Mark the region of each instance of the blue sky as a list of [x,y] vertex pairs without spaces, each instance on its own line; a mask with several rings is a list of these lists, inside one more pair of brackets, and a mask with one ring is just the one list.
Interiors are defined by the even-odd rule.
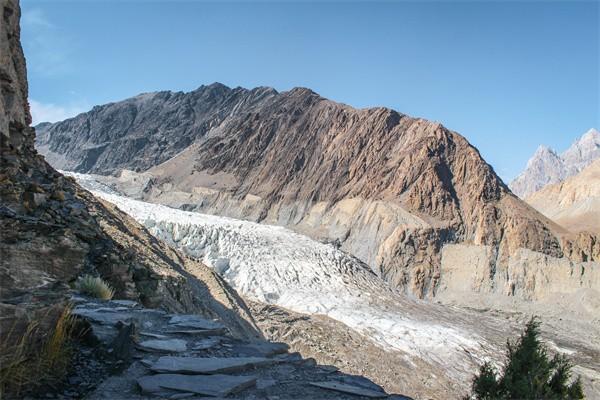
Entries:
[[232,86],[271,86],[284,91],[296,86],[310,87],[321,95],[356,107],[387,106],[407,114],[437,121],[465,136],[506,181],[517,175],[540,143],[561,151],[592,126],[600,129],[599,3],[595,1],[488,1],[308,2],[100,1],[58,1],[22,0],[22,38],[28,65],[31,103],[36,121],[62,119],[100,104],[154,90],[188,90],[217,81]]

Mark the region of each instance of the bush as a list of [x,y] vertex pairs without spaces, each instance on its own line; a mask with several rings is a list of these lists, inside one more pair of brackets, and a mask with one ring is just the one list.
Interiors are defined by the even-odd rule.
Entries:
[[540,342],[540,321],[534,316],[527,324],[523,333],[515,344],[507,340],[507,363],[499,377],[491,364],[485,363],[481,368],[478,376],[474,379],[472,389],[473,393],[471,398],[484,400],[501,399],[584,399],[580,378],[570,383],[572,363],[564,356],[557,354],[550,360],[546,347]]
[[98,277],[94,277],[90,275],[85,275],[77,280],[76,285],[76,289],[82,293],[99,299],[108,300],[112,299],[114,294],[114,290],[104,281]]
[[[70,341],[75,325],[71,310],[67,307],[61,313],[48,334],[42,326],[43,324],[35,320],[30,322],[16,343],[11,341],[11,336],[16,335],[14,328],[4,336],[0,345],[0,352],[3,356],[0,365],[0,398],[21,398],[23,394],[33,392],[47,386],[52,386],[66,375],[71,359],[71,348]],[[41,321],[46,318],[42,316]]]

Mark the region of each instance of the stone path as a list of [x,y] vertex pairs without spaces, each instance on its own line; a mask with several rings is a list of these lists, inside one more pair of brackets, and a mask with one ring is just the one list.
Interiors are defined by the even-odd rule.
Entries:
[[406,397],[386,394],[383,389],[366,378],[344,374],[334,367],[316,364],[315,359],[304,359],[299,353],[289,353],[287,344],[262,341],[248,342],[232,337],[225,326],[218,321],[209,320],[196,315],[173,315],[160,310],[146,309],[133,302],[123,301],[102,301],[76,296],[73,300],[76,305],[73,312],[77,317],[89,325],[89,337],[95,349],[104,353],[102,358],[114,361],[113,374],[105,376],[101,383],[84,398],[91,399],[172,399],[231,398],[243,400],[322,399],[354,399],[383,398],[406,399]]

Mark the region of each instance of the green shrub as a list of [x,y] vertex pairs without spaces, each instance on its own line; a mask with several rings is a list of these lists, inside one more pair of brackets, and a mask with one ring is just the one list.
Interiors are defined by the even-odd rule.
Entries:
[[114,290],[104,281],[98,277],[94,277],[90,275],[85,275],[77,280],[76,285],[76,289],[82,293],[99,299],[108,300],[112,299],[114,294]]
[[481,368],[478,376],[474,378],[471,398],[483,400],[510,399],[554,399],[559,400],[584,399],[580,378],[570,383],[572,363],[564,356],[558,354],[550,359],[546,348],[540,341],[540,321],[534,316],[527,324],[524,331],[516,343],[507,342],[507,362],[499,377],[491,364],[485,363]]

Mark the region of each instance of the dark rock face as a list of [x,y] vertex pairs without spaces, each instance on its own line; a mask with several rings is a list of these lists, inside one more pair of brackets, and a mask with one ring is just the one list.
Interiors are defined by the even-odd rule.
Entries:
[[138,198],[183,208],[288,226],[317,238],[339,243],[391,282],[421,296],[435,292],[440,272],[440,251],[444,244],[462,242],[497,247],[497,261],[501,263],[521,247],[558,257],[563,257],[562,229],[515,197],[467,139],[437,123],[413,118],[385,108],[358,110],[323,98],[308,89],[300,88],[281,93],[265,88],[249,90],[213,84],[188,93],[165,92],[141,95],[121,102],[98,107],[74,118],[44,127],[37,146],[56,166],[77,171],[110,174],[122,169],[147,170],[146,185]]
[[102,203],[70,179],[63,176],[46,163],[34,148],[35,130],[29,127],[31,120],[28,107],[25,62],[19,40],[20,7],[17,0],[1,0],[0,5],[3,20],[0,26],[0,149],[0,285],[0,338],[4,344],[9,333],[17,340],[31,319],[49,327],[63,305],[72,282],[82,273],[100,275],[115,288],[116,297],[135,299],[149,306],[163,306],[168,309],[201,313],[214,316],[226,321],[237,335],[256,335],[253,322],[242,301],[232,289],[204,265],[182,256],[154,238],[141,226],[111,205]]
[[136,170],[145,170],[171,158],[219,124],[239,108],[252,108],[276,93],[273,89],[261,88],[250,91],[239,88],[233,90],[219,84],[213,84],[189,93],[160,92],[143,94],[125,101],[95,107],[90,111],[68,120],[55,124],[43,124],[38,131],[37,144],[45,153],[65,155],[53,160],[52,155],[48,157],[55,168],[82,172],[111,173],[123,168],[130,168]]

